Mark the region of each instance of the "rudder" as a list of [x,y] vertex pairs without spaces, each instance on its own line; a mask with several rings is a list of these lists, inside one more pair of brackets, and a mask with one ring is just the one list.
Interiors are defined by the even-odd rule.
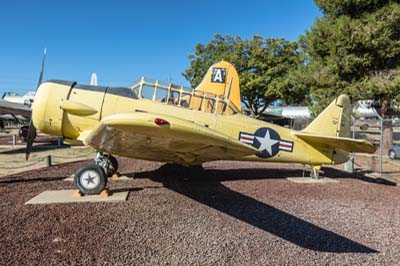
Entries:
[[208,70],[206,74],[201,83],[197,86],[196,91],[208,92],[213,94],[220,95],[224,97],[229,99],[232,104],[241,112],[241,101],[239,81],[239,77],[237,72],[234,66],[228,62],[224,61],[220,61],[220,62],[213,64]]

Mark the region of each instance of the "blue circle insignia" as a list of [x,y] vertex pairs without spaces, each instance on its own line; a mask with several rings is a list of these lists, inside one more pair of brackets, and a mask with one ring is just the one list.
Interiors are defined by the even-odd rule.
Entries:
[[274,130],[270,128],[258,128],[254,134],[254,139],[253,146],[259,150],[259,154],[257,154],[258,157],[265,158],[269,158],[275,156],[279,151],[279,146],[281,138],[280,137],[278,133]]

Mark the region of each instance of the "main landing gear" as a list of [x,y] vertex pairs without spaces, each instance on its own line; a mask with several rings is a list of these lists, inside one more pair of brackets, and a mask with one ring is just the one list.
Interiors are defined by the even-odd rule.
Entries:
[[74,183],[79,190],[83,194],[98,194],[104,189],[107,184],[107,178],[113,175],[117,171],[118,167],[118,163],[115,157],[109,154],[105,155],[102,153],[98,152],[95,159],[94,163],[84,166],[76,171],[74,178]]
[[321,178],[319,174],[320,168],[321,170],[321,165],[316,165],[318,166],[311,166],[312,168],[312,172],[311,170],[310,177],[313,179],[319,179]]

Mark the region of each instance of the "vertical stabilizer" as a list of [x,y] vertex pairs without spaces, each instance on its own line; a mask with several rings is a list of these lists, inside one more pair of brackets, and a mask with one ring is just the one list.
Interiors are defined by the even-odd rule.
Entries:
[[92,73],[90,83],[90,85],[95,86],[99,85],[98,84],[97,79],[97,77],[96,73]]
[[347,137],[351,137],[351,106],[349,97],[345,95],[340,95],[325,109],[323,111],[320,115],[316,117],[308,127],[304,129],[304,132],[307,132],[325,136]]
[[234,66],[228,62],[224,61],[220,61],[209,68],[205,76],[202,81],[195,90],[207,92],[223,96],[229,99],[231,103],[235,105],[240,112],[241,110],[241,100],[239,82],[239,77],[237,72]]

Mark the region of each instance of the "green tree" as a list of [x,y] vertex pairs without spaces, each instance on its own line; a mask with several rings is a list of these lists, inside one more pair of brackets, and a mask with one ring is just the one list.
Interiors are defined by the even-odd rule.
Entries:
[[306,74],[303,78],[305,83],[310,89],[310,96],[317,104],[314,111],[319,112],[336,96],[342,93],[348,93],[353,100],[372,99],[376,101],[378,109],[383,117],[387,115],[392,102],[400,99],[400,6],[399,1],[381,0],[314,0],[323,13],[322,17],[316,20],[310,31],[303,37],[301,42],[308,58]]
[[239,73],[242,102],[251,112],[253,116],[257,116],[265,110],[269,104],[277,99],[281,99],[289,103],[298,102],[303,101],[306,89],[299,81],[300,77],[299,73],[304,66],[303,57],[297,42],[290,42],[284,39],[263,38],[257,35],[250,39],[242,39],[238,36],[233,37],[227,35],[223,36],[218,34],[207,45],[199,44],[196,45],[194,54],[189,55],[190,62],[190,66],[182,75],[195,87],[199,84],[211,65],[221,60],[225,60],[233,64]]

